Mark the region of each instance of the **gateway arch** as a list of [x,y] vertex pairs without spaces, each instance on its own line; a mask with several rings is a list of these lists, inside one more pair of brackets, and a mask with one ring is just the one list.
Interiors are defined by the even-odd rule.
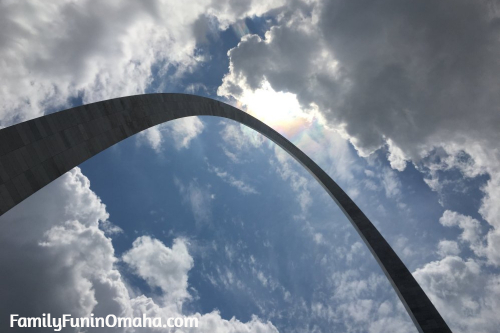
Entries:
[[150,127],[175,119],[191,116],[215,116],[234,120],[251,128],[265,136],[285,150],[313,175],[338,205],[357,231],[386,275],[405,307],[419,332],[432,333],[452,332],[410,272],[384,238],[365,215],[342,189],[311,159],[288,140],[267,125],[239,109],[218,101],[194,95],[165,93],[163,94],[149,94],[119,98],[81,106],[47,115],[8,127],[0,130],[0,216],[43,187],[86,160],[115,144]]

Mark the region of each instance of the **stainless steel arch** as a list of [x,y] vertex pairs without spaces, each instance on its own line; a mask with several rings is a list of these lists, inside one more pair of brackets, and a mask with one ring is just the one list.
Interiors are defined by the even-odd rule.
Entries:
[[217,116],[234,120],[251,128],[262,134],[283,148],[308,170],[331,196],[345,214],[366,244],[388,278],[407,310],[419,332],[433,333],[451,332],[444,320],[403,263],[383,237],[364,214],[340,187],[312,160],[284,137],[265,124],[240,110],[221,102],[198,96],[182,94],[148,94],[119,98],[90,104],[51,114],[5,128],[0,130],[0,216],[52,181],[79,164],[120,141],[145,129],[170,120],[191,116]]

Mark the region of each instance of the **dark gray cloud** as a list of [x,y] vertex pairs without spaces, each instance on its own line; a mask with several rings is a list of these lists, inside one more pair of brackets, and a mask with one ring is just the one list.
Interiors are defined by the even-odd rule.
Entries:
[[[429,2],[399,1],[388,0],[379,2],[357,1],[326,2],[322,10],[319,25],[328,47],[338,60],[350,87],[338,108],[328,111],[332,120],[347,122],[347,132],[358,138],[360,147],[371,149],[382,143],[385,136],[392,139],[410,155],[415,158],[420,152],[415,143],[431,146],[433,139],[438,144],[463,135],[486,138],[490,140],[499,138],[496,130],[500,124],[499,99],[499,85],[500,64],[497,58],[500,50],[498,23],[490,6],[494,2],[480,1],[451,1]],[[321,104],[327,109],[330,103],[325,101]]]
[[[303,104],[316,103],[333,125],[343,125],[357,147],[365,152],[373,151],[391,139],[411,157],[417,160],[428,147],[459,139],[463,136],[491,141],[499,139],[497,128],[500,124],[499,74],[500,32],[493,1],[456,1],[422,2],[388,0],[375,2],[356,0],[352,1],[325,1],[318,3],[312,14],[300,9],[285,22],[269,31],[265,41],[252,35],[230,52],[234,76],[244,76],[250,88],[255,89],[266,78],[275,90],[294,92]],[[326,53],[338,62],[338,67],[329,71],[321,67]]]

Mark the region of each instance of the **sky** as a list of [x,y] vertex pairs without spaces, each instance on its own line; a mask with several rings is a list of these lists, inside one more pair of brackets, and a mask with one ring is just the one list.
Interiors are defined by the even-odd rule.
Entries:
[[[497,332],[500,325],[500,123],[500,2],[488,0],[411,1],[407,0],[192,0],[102,1],[90,0],[26,1],[0,0],[0,128],[79,105],[133,94],[178,92],[205,96],[237,106],[277,130],[317,162],[357,203],[399,255],[454,332]],[[196,316],[201,326],[184,332],[245,333],[306,332],[417,332],[388,280],[348,220],[317,182],[289,155],[257,132],[231,121],[213,117],[191,117],[156,126],[127,139],[81,164],[0,217],[0,325],[7,327],[10,313],[31,316],[71,314],[75,316]],[[146,328],[121,332],[154,332]]]

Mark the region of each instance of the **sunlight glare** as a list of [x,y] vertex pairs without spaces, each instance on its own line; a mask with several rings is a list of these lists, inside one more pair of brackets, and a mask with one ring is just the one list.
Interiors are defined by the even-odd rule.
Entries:
[[280,132],[287,132],[297,127],[307,127],[313,116],[303,111],[299,103],[295,94],[283,92],[277,92],[273,90],[269,83],[265,83],[263,87],[254,91],[250,90],[245,90],[239,101],[239,106],[244,108],[248,113],[272,127]]

